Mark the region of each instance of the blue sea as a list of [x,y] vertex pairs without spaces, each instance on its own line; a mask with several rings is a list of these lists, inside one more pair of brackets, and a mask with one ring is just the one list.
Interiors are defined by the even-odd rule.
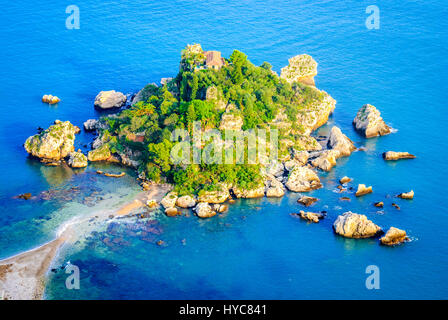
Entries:
[[[282,199],[238,200],[225,215],[202,221],[193,216],[170,218],[158,213],[152,218],[131,217],[100,223],[93,221],[78,226],[78,239],[63,247],[50,272],[45,294],[48,299],[448,299],[448,218],[445,183],[448,171],[446,134],[448,90],[448,10],[445,0],[415,1],[336,0],[314,1],[253,0],[235,1],[216,0],[110,1],[77,0],[74,4],[80,8],[80,29],[66,29],[66,3],[54,0],[5,2],[0,11],[2,48],[0,63],[1,76],[0,95],[3,101],[0,131],[0,259],[31,249],[54,238],[63,225],[72,219],[114,209],[133,199],[140,189],[131,170],[121,181],[95,175],[95,170],[124,171],[121,167],[96,165],[77,171],[62,167],[46,167],[28,158],[21,144],[40,127],[48,127],[55,119],[68,120],[80,127],[85,120],[101,116],[92,106],[98,91],[112,89],[127,93],[135,92],[145,85],[177,74],[181,49],[190,43],[201,43],[204,49],[221,50],[226,57],[235,49],[245,52],[254,64],[270,62],[278,72],[292,56],[308,52],[319,64],[316,85],[337,99],[337,109],[328,124],[318,130],[317,135],[326,135],[335,124],[360,147],[368,148],[340,161],[332,172],[321,175],[324,188],[310,193],[321,199],[312,210],[328,210],[328,217],[319,224],[308,224],[289,216],[301,209],[297,203],[298,194],[289,194]],[[407,231],[412,241],[393,248],[380,246],[377,239],[359,240],[343,239],[332,232],[332,224],[338,215],[350,210],[364,215],[385,229],[394,226]],[[392,135],[366,140],[353,130],[352,121],[360,107],[367,103],[375,105],[382,113],[383,117],[396,131]],[[374,194],[342,203],[336,188],[338,179],[346,175],[373,187]],[[80,290],[66,290],[63,266],[69,261],[81,270]],[[418,159],[391,163],[383,161],[380,154],[387,150],[408,151],[417,155]],[[380,271],[380,290],[369,290],[366,286],[366,267],[376,265]],[[369,5],[377,5],[380,10],[380,29],[369,30],[365,24]],[[84,132],[76,138],[76,147],[86,151],[93,136]],[[62,100],[56,107],[41,103],[42,94],[58,95]],[[415,199],[411,201],[396,199],[395,194],[415,190]],[[30,191],[36,198],[26,201],[12,197]],[[383,200],[386,206],[380,212],[371,204]],[[48,190],[52,196],[49,201],[40,199]],[[400,205],[399,211],[391,206],[392,201]],[[166,245],[156,245],[162,239]]]

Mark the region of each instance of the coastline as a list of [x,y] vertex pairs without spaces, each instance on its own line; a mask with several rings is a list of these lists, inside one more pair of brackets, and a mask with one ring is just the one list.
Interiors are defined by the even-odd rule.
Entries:
[[[0,298],[7,300],[41,300],[44,296],[46,277],[52,263],[57,256],[62,246],[68,241],[76,236],[71,227],[84,221],[90,219],[96,212],[82,219],[69,224],[63,228],[63,230],[57,233],[57,238],[36,248],[18,254],[0,261]],[[146,201],[151,199],[160,202],[165,194],[172,188],[168,185],[152,185],[148,191],[141,192],[134,201],[126,204],[116,210],[107,213],[107,217],[113,216],[116,217],[129,215],[135,210],[146,206]]]

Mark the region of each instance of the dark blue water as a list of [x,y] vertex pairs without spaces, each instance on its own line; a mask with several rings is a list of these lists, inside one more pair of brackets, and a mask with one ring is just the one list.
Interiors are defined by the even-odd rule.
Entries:
[[[343,161],[330,173],[321,175],[326,188],[311,193],[322,200],[312,209],[328,211],[328,219],[315,226],[290,218],[289,213],[299,210],[296,193],[281,200],[238,201],[225,216],[199,222],[194,216],[170,219],[158,214],[156,220],[131,218],[99,226],[95,232],[82,233],[78,242],[64,248],[56,264],[61,265],[69,260],[81,268],[81,291],[65,290],[65,273],[51,273],[46,295],[49,299],[114,298],[191,298],[276,298],[280,299],[313,298],[401,298],[447,298],[448,224],[444,184],[448,171],[445,136],[448,66],[446,55],[448,44],[447,8],[443,1],[234,1],[109,1],[101,3],[90,1],[76,1],[82,13],[80,30],[65,29],[65,5],[58,1],[11,2],[0,11],[2,47],[0,94],[3,98],[3,115],[0,120],[0,182],[0,258],[29,249],[53,238],[58,228],[73,217],[115,207],[131,198],[139,189],[132,176],[118,182],[94,176],[92,166],[84,172],[73,172],[69,169],[43,167],[27,158],[21,145],[39,126],[46,127],[56,119],[69,120],[80,126],[86,119],[99,116],[93,108],[93,99],[100,90],[136,91],[148,83],[176,74],[181,49],[188,43],[201,43],[204,48],[221,50],[226,57],[235,49],[245,52],[253,63],[270,62],[278,72],[294,54],[309,53],[319,64],[318,87],[328,91],[338,102],[336,112],[328,125],[319,130],[324,135],[334,123],[367,152],[358,152]],[[395,226],[406,230],[413,241],[394,248],[380,247],[376,240],[349,240],[334,236],[331,226],[337,215],[349,210],[364,214],[384,228]],[[378,106],[386,121],[399,131],[391,135],[367,141],[354,132],[351,123],[358,109],[366,102]],[[355,178],[355,182],[374,186],[374,194],[340,203],[335,181],[345,175]],[[365,268],[376,264],[381,270],[381,289],[372,291],[365,288]],[[365,27],[366,7],[376,3],[382,12],[380,30],[369,30]],[[381,159],[381,153],[388,150],[407,151],[417,154],[417,160],[387,163]],[[36,199],[28,202],[11,199],[24,191],[37,195],[46,190],[59,190],[60,196],[48,201]],[[50,107],[39,102],[45,93],[57,95],[63,100],[57,107]],[[414,201],[402,201],[388,197],[413,189],[416,194]],[[75,140],[81,149],[92,137],[84,133]],[[385,211],[377,213],[371,203],[380,200],[386,203]],[[64,196],[73,186],[82,188],[69,202]],[[390,206],[394,200],[402,207],[399,212]],[[165,241],[163,248],[155,244],[159,239]]]

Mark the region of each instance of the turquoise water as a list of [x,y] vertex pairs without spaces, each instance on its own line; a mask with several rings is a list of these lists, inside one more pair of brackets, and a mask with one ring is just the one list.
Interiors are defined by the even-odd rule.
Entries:
[[[313,226],[289,216],[298,211],[297,194],[290,194],[280,200],[240,200],[225,215],[202,222],[193,216],[169,219],[161,215],[143,219],[133,217],[94,226],[80,226],[80,240],[64,248],[54,266],[64,265],[69,260],[81,268],[81,291],[66,290],[64,271],[51,272],[46,294],[48,299],[146,299],[200,299],[238,298],[307,299],[321,298],[378,299],[447,298],[448,226],[444,180],[448,172],[445,136],[447,89],[448,9],[443,1],[238,1],[110,1],[104,3],[88,0],[75,2],[81,12],[81,29],[68,31],[65,27],[65,4],[55,1],[11,2],[0,11],[2,46],[0,94],[4,99],[0,128],[0,180],[0,258],[27,250],[53,238],[60,226],[74,217],[119,206],[139,191],[131,174],[119,182],[94,175],[94,166],[81,173],[69,169],[44,167],[26,157],[22,144],[39,126],[46,127],[56,119],[69,120],[80,127],[86,119],[99,116],[93,107],[93,99],[100,90],[136,91],[148,83],[177,73],[180,50],[188,43],[199,42],[207,49],[219,49],[226,57],[235,49],[243,50],[256,65],[268,60],[278,72],[294,54],[309,53],[319,64],[318,87],[330,93],[338,102],[334,117],[317,133],[325,135],[334,123],[358,145],[368,149],[339,162],[332,172],[322,175],[325,188],[311,193],[322,200],[312,209],[328,211],[328,219]],[[349,210],[364,214],[384,228],[395,226],[406,230],[413,241],[400,247],[388,248],[379,246],[376,240],[350,240],[334,236],[331,226],[337,215]],[[351,122],[359,108],[366,103],[377,105],[386,121],[399,131],[386,137],[366,140],[353,131]],[[342,203],[335,191],[337,180],[345,174],[374,187],[374,194]],[[377,3],[381,11],[381,25],[379,31],[365,28],[366,6]],[[388,150],[408,151],[418,156],[417,160],[386,163],[381,158],[381,153]],[[381,270],[381,290],[367,290],[365,268],[376,264]],[[59,190],[52,200],[35,199],[27,202],[11,198],[26,191],[37,195],[46,190]],[[54,108],[43,104],[39,100],[46,93],[57,95],[64,101]],[[413,201],[390,198],[411,189],[417,194]],[[83,133],[75,141],[82,150],[93,136]],[[380,213],[371,205],[375,201],[386,201],[385,209]],[[401,206],[400,212],[390,206],[393,200]],[[166,243],[161,247],[154,244],[160,239]]]

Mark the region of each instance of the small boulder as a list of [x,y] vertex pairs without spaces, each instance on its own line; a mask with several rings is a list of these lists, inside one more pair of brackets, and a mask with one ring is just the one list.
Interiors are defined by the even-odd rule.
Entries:
[[23,193],[25,194],[21,194],[15,197],[15,198],[20,199],[27,200],[31,199],[32,195],[31,193]]
[[293,153],[294,159],[295,160],[297,161],[299,165],[303,166],[304,165],[308,162],[309,157],[309,153],[306,151],[298,151],[294,149]]
[[414,192],[412,189],[410,192],[406,193],[402,193],[397,196],[398,197],[402,199],[411,200],[414,198]]
[[300,211],[300,216],[301,218],[310,222],[317,223],[322,219],[324,219],[324,215],[325,214]]
[[352,179],[346,176],[345,176],[339,180],[340,184],[346,184],[352,181]]
[[290,173],[287,181],[285,185],[290,191],[297,192],[307,192],[313,190],[318,189],[322,187],[320,180],[316,173],[312,170],[306,167],[296,166]]
[[356,150],[356,148],[353,142],[345,135],[342,132],[338,127],[334,126],[331,130],[328,142],[328,147],[334,150],[340,151],[339,152],[339,157],[341,157],[350,156],[352,152]]
[[94,119],[90,119],[86,121],[85,121],[83,125],[85,131],[96,131],[94,130],[98,129],[98,120]]
[[393,227],[391,227],[387,232],[385,236],[383,236],[380,240],[381,244],[389,246],[397,245],[409,240],[407,236],[406,231]]
[[377,202],[373,204],[375,205],[374,206],[379,208],[383,208],[384,206],[384,202]]
[[152,208],[156,208],[158,205],[157,201],[152,199],[148,199],[150,200],[147,200],[146,205],[148,207],[152,209]]
[[320,199],[312,197],[306,196],[302,196],[301,198],[297,200],[297,202],[305,206],[310,206],[319,200]]
[[320,169],[321,170],[326,171],[330,171],[336,164],[336,159],[340,157],[340,153],[338,150],[330,149],[332,150],[327,150],[320,153],[320,154],[316,159],[312,160],[311,164],[315,167]]
[[380,112],[373,106],[369,104],[366,104],[359,110],[353,122],[356,129],[364,134],[366,138],[369,138],[386,135],[391,133],[391,129],[384,121],[381,116]]
[[217,214],[208,203],[203,202],[199,202],[201,203],[198,203],[194,209],[194,210],[198,217],[205,219],[206,218],[210,218],[216,215]]
[[48,95],[44,95],[42,98],[42,102],[50,104],[56,104],[60,102],[60,99],[56,96]]
[[357,197],[363,196],[364,195],[369,194],[373,192],[373,190],[372,186],[366,187],[366,185],[364,184],[359,184],[358,187],[356,194]]
[[416,157],[416,156],[411,154],[408,152],[399,152],[389,151],[384,153],[383,154],[383,158],[386,160],[390,161],[394,161],[402,159],[415,159]]
[[397,210],[401,210],[401,208],[399,207],[400,206],[395,203],[392,203],[392,206],[396,208]]
[[336,233],[342,236],[349,238],[366,238],[373,237],[382,233],[381,228],[368,219],[365,215],[356,214],[349,211],[339,216],[333,224],[333,228]]
[[68,165],[73,168],[82,168],[87,167],[88,163],[88,160],[86,156],[81,152],[73,152],[69,154],[69,157],[67,161]]
[[174,207],[169,207],[171,208],[166,208],[165,211],[166,216],[171,217],[175,217],[181,215],[181,213],[178,209]]
[[127,98],[124,94],[120,92],[116,92],[115,90],[110,90],[112,91],[102,91],[97,95],[95,99],[94,106],[100,109],[104,109],[119,108],[123,106],[126,102]]
[[174,192],[170,192],[162,199],[161,204],[165,209],[170,208],[174,208],[176,204],[178,198],[178,194],[177,193],[173,191]]
[[196,201],[194,197],[189,195],[185,195],[187,196],[184,196],[177,198],[176,203],[177,206],[181,208],[192,208],[196,205]]

